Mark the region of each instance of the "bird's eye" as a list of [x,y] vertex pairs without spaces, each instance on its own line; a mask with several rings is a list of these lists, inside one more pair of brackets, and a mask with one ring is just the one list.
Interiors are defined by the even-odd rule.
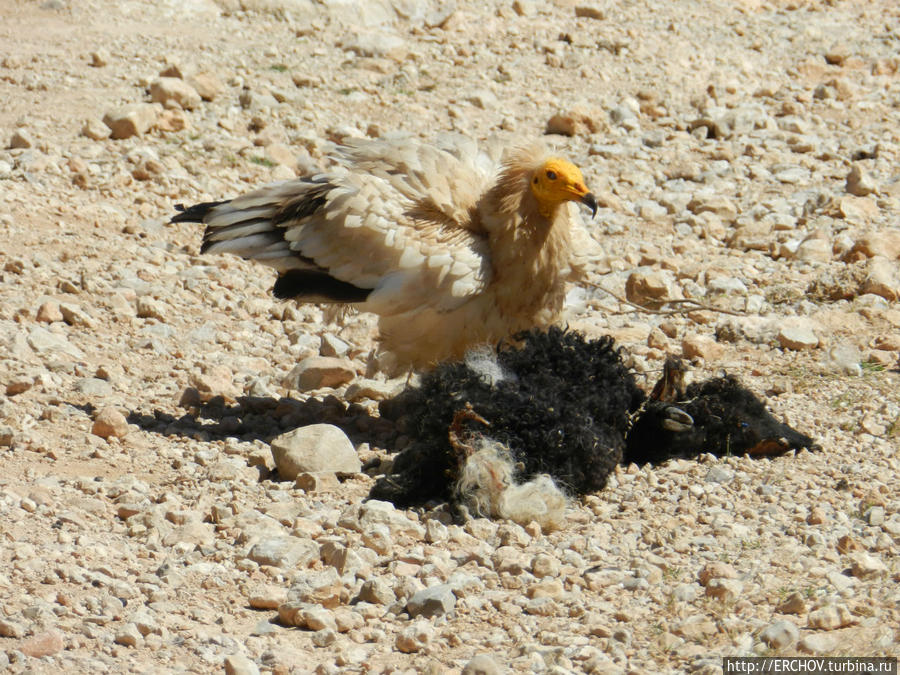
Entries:
[[557,175],[554,171],[550,170],[549,169],[546,173],[546,177],[550,180],[555,180],[557,179]]
[[533,184],[537,185],[539,181],[538,180],[537,176],[536,175],[533,179]]

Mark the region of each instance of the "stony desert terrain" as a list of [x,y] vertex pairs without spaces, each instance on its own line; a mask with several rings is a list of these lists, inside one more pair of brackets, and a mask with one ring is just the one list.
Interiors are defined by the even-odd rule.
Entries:
[[[158,0],[1,0],[0,22],[0,669],[16,673],[296,673],[377,672],[718,673],[728,655],[900,655],[900,539],[898,350],[900,346],[900,9],[894,0],[498,0]],[[373,318],[361,314],[337,321],[316,307],[279,303],[269,295],[274,273],[234,258],[198,256],[201,227],[167,224],[176,203],[228,198],[261,184],[328,167],[328,143],[397,130],[428,139],[447,131],[506,142],[539,136],[579,164],[603,208],[588,226],[599,248],[590,287],[572,294],[570,327],[617,337],[648,387],[667,353],[687,356],[698,378],[728,371],[764,398],[775,415],[816,438],[822,450],[760,460],[731,457],[620,467],[606,490],[569,504],[565,528],[553,532],[480,518],[458,523],[441,507],[406,511],[364,499],[375,478],[408,440],[378,413],[378,401],[404,385],[371,368]],[[333,423],[345,432],[364,468],[350,475],[306,474],[292,482],[274,472],[270,440],[311,423]],[[624,297],[662,312],[635,311]]]

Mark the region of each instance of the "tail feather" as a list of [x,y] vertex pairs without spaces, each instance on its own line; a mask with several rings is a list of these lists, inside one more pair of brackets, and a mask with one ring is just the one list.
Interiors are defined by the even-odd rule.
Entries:
[[171,218],[170,223],[189,222],[202,223],[207,214],[215,207],[228,202],[224,201],[211,201],[197,204],[186,208],[183,204],[176,204],[175,209],[180,212]]
[[290,261],[292,257],[303,258],[303,253],[291,249],[284,236],[288,228],[303,227],[303,220],[314,215],[326,202],[328,193],[336,187],[322,178],[307,178],[268,186],[231,200],[200,203],[189,207],[180,204],[175,207],[179,212],[170,222],[199,222],[206,226],[200,253],[231,253],[249,259],[258,259],[281,270],[309,266],[304,262]]
[[261,255],[277,250],[283,255],[288,255],[292,253],[281,235],[276,232],[263,230],[263,231],[243,236],[223,238],[205,236],[201,248],[201,253],[229,253],[250,259],[256,259]]
[[228,239],[233,239],[250,236],[272,231],[272,225],[269,220],[261,219],[256,219],[239,222],[233,225],[223,227],[219,229],[211,231],[208,239],[212,241],[220,241]]
[[175,207],[180,211],[170,222],[199,222],[206,226],[200,253],[228,253],[260,262],[276,269],[280,273],[272,292],[277,298],[316,302],[356,303],[365,301],[372,290],[339,280],[317,264],[301,250],[295,250],[285,236],[290,229],[303,228],[305,219],[312,217],[326,205],[329,193],[336,187],[323,178],[312,178],[271,185],[233,200],[201,203],[187,208],[180,204]]
[[271,220],[276,210],[271,206],[262,206],[255,208],[239,208],[233,202],[226,202],[207,214],[204,219],[208,231],[223,237],[233,226],[256,222],[268,222],[271,228]]

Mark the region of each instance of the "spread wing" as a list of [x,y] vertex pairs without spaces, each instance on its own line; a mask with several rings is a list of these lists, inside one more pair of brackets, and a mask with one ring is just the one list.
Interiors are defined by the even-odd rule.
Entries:
[[353,173],[381,178],[412,204],[419,213],[457,228],[480,232],[480,225],[474,216],[477,203],[496,170],[496,164],[486,155],[480,152],[475,142],[462,136],[448,134],[438,139],[437,145],[427,145],[404,136],[389,137],[375,141],[363,139],[347,139],[335,151],[336,156]]
[[405,139],[356,142],[341,150],[342,171],[268,186],[227,202],[203,204],[188,209],[173,220],[203,222],[207,227],[202,251],[232,253],[270,265],[282,273],[275,287],[276,295],[314,301],[365,303],[360,308],[382,314],[396,314],[424,307],[447,312],[485,289],[492,275],[489,247],[477,216],[477,204],[488,185],[489,175],[470,148],[428,146]]

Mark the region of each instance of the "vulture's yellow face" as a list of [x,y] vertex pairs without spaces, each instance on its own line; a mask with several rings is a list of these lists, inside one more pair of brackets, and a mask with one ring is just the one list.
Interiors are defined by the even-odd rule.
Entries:
[[541,214],[549,217],[559,205],[567,201],[578,201],[589,207],[594,215],[597,209],[597,202],[586,186],[581,171],[573,163],[561,158],[550,158],[541,165],[534,173],[531,180],[531,189],[538,202]]

